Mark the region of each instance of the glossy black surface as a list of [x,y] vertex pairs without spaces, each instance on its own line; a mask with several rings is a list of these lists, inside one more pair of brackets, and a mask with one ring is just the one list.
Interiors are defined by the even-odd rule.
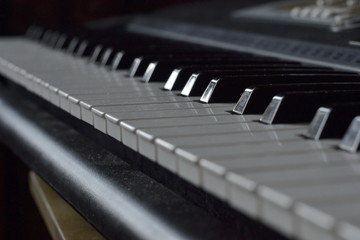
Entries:
[[338,91],[310,91],[288,92],[280,93],[274,97],[265,111],[261,119],[264,123],[297,123],[310,122],[315,114],[318,108],[324,105],[335,103],[355,102],[360,100],[360,90],[340,90]]
[[346,73],[328,72],[330,73],[301,73],[275,74],[259,74],[239,76],[227,76],[218,78],[217,84],[213,89],[209,96],[205,102],[209,103],[222,102],[237,102],[245,88],[258,84],[278,84],[301,83],[317,83],[326,82],[357,81],[360,79],[358,75],[353,75]]
[[289,91],[304,91],[327,90],[343,90],[360,89],[360,82],[348,82],[350,83],[342,82],[327,82],[319,83],[309,83],[287,84],[277,84],[257,85],[249,88],[245,90],[237,104],[234,109],[234,113],[245,114],[262,114],[273,97],[280,92]]
[[360,103],[353,103],[344,103],[328,105],[323,107],[319,108],[310,125],[306,137],[314,139],[335,138],[339,138],[343,137],[351,122],[356,116],[360,115]]

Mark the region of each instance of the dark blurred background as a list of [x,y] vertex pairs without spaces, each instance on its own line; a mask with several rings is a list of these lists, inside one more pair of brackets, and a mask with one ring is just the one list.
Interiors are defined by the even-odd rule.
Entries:
[[153,11],[159,8],[168,6],[184,2],[195,1],[193,0],[0,0],[0,35],[12,35],[23,34],[29,25],[36,24],[51,28],[66,28],[67,26],[81,24],[85,22],[92,21],[108,17],[120,16]]

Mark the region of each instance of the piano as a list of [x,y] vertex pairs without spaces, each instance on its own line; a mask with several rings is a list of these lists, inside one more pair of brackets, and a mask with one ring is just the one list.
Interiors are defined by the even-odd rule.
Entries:
[[186,4],[116,22],[100,22],[87,25],[82,29],[46,29],[39,26],[30,26],[25,37],[10,37],[0,39],[0,71],[1,75],[0,124],[1,139],[108,239],[323,239],[350,240],[360,239],[360,181],[359,177],[360,79],[359,1],[318,1],[246,2],[224,0]]

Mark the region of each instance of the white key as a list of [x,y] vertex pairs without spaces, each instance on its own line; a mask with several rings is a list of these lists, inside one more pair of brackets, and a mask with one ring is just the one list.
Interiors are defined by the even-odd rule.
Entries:
[[[289,130],[287,131],[277,131],[259,132],[255,134],[247,132],[229,133],[223,134],[219,133],[197,136],[172,137],[166,138],[159,138],[155,140],[156,145],[157,161],[162,165],[166,167],[175,172],[177,171],[177,158],[174,152],[176,147],[185,149],[188,147],[192,148],[199,147],[206,147],[220,149],[224,146],[233,145],[239,146],[245,144],[249,144],[253,145],[265,142],[278,141],[279,139],[286,140],[290,141],[299,139],[296,135],[298,132],[298,130],[293,131]],[[172,167],[170,168],[168,167],[169,163]]]
[[193,99],[177,97],[175,96],[165,96],[161,97],[156,97],[138,98],[110,99],[106,99],[90,101],[89,100],[85,101],[80,101],[81,111],[81,119],[90,124],[94,123],[93,122],[93,118],[91,110],[94,107],[102,106],[117,105],[143,104],[157,102],[176,102],[181,101],[185,102],[193,100]]
[[298,230],[297,235],[302,239],[337,239],[336,232],[345,239],[356,239],[359,235],[349,234],[351,229],[359,232],[360,229],[356,226],[360,219],[360,195],[354,196],[348,196],[344,195],[340,200],[331,201],[326,199],[309,201],[305,203],[299,203],[295,205],[294,210],[297,218]]
[[193,109],[198,108],[206,108],[213,107],[211,108],[224,107],[229,107],[230,110],[233,105],[234,104],[225,104],[227,103],[221,104],[204,104],[199,102],[193,101],[187,102],[179,101],[181,102],[176,102],[156,103],[152,103],[133,105],[108,106],[93,107],[96,109],[101,112],[110,114],[114,113],[129,112],[146,111],[161,110],[182,109],[189,108]]
[[354,217],[347,222],[343,222],[338,224],[337,232],[341,240],[357,240],[360,235],[360,227],[359,229],[360,223],[360,217]]
[[[186,116],[195,115],[228,114],[226,111],[231,107],[228,105],[219,105],[215,108],[208,105],[205,106],[197,105],[198,108],[185,107],[191,105],[186,102],[182,102],[185,104],[166,103],[150,104],[136,104],[124,105],[124,110],[133,109],[129,111],[113,112],[108,112],[106,113],[100,110],[96,107],[92,107],[91,110],[93,114],[94,122],[94,127],[106,133],[107,133],[106,128],[107,124],[106,123],[105,113],[120,120],[139,119],[159,118],[159,117],[163,116],[163,118],[170,118]],[[122,109],[122,106],[116,106],[117,109]],[[145,106],[150,105],[150,110]],[[112,107],[115,108],[115,106]]]
[[270,186],[260,186],[258,191],[261,198],[260,206],[261,206],[260,216],[262,221],[275,228],[287,235],[294,235],[297,230],[296,227],[296,219],[292,211],[295,201],[304,202],[320,199],[325,199],[329,200],[342,199],[345,195],[349,196],[358,194],[360,187],[360,179],[351,180],[349,179],[348,181],[330,182],[313,183],[306,186],[297,187],[291,186],[281,186],[274,184],[267,184]]
[[[178,126],[202,124],[216,123],[237,122],[241,122],[245,120],[243,119],[253,120],[253,116],[228,115],[221,115],[217,116],[208,116],[188,117],[170,118],[160,119],[162,118],[157,119],[135,120],[128,120],[120,122],[121,134],[121,139],[126,146],[128,140],[133,143],[137,144],[131,146],[137,148],[138,145],[137,142],[136,130],[147,127],[174,126]],[[119,119],[114,118],[112,119],[106,115],[107,121],[107,126],[112,125],[116,125],[111,127],[112,128],[119,124]],[[108,134],[111,135],[112,133]]]
[[[139,147],[139,151],[141,154],[146,156],[150,159],[155,161],[155,138],[176,137],[188,136],[201,135],[203,136],[209,134],[223,133],[244,132],[265,131],[270,131],[275,129],[282,129],[303,128],[302,126],[288,125],[270,125],[260,124],[253,122],[241,122],[237,123],[210,124],[201,125],[197,125],[170,127],[161,127],[147,128],[137,129],[136,133],[138,137]],[[142,149],[142,146],[147,149]]]

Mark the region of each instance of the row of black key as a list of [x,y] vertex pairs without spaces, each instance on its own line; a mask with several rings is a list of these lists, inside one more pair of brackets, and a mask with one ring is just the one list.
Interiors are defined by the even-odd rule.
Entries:
[[64,50],[77,56],[88,57],[90,61],[109,67],[113,70],[120,69],[128,69],[130,77],[140,77],[145,82],[164,82],[164,90],[181,90],[181,95],[188,96],[199,96],[201,102],[208,103],[233,102],[238,101],[233,110],[236,114],[259,114],[264,113],[260,121],[267,124],[310,122],[313,118],[306,136],[313,139],[326,138],[339,138],[343,136],[353,118],[360,114],[360,76],[356,73],[309,65],[305,65],[298,62],[282,60],[264,56],[257,56],[246,53],[235,53],[203,46],[173,41],[136,34],[124,33],[116,39],[113,35],[95,38],[91,32],[80,37],[70,36],[49,30],[45,31],[37,27],[29,28],[28,36],[51,47]]

